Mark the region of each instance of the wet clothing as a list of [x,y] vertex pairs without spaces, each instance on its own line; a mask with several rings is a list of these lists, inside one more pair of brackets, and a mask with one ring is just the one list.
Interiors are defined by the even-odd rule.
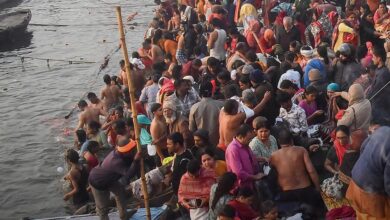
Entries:
[[86,189],[87,189],[88,183],[88,175],[89,175],[88,171],[86,167],[82,166],[81,170],[78,169],[80,173],[80,177],[77,183],[78,185],[78,192],[75,193],[77,194],[74,194],[72,199],[73,203],[75,206],[79,206],[83,205],[88,202],[89,198],[89,195]]

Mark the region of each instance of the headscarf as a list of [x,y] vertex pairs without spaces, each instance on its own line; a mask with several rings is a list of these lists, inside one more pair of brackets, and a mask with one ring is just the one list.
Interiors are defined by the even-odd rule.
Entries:
[[330,83],[327,87],[327,91],[331,91],[336,92],[340,91],[340,86],[336,83]]
[[351,85],[348,91],[349,100],[349,104],[350,106],[356,103],[363,101],[365,98],[364,90],[362,86],[361,85],[356,83],[356,84]]
[[314,56],[314,50],[311,46],[307,46],[307,49],[304,47],[301,48],[300,53],[302,55],[307,58],[310,58]]
[[266,29],[264,33],[264,38],[267,42],[272,40],[273,38],[274,40],[274,33],[272,29]]
[[345,145],[340,145],[342,144],[338,141],[340,140],[335,140],[334,142],[334,146],[336,154],[338,159],[339,165],[341,165],[345,154],[346,150],[350,148],[350,144],[349,143]]

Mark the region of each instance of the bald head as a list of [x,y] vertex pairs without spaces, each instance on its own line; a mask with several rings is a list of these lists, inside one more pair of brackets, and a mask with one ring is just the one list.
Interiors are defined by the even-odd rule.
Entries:
[[283,25],[285,29],[287,32],[291,30],[293,26],[293,21],[291,17],[286,16],[286,17],[283,18]]

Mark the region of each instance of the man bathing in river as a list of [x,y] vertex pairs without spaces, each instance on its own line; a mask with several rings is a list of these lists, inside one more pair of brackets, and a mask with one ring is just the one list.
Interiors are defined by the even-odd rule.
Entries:
[[84,129],[85,125],[89,124],[92,120],[93,121],[99,122],[99,117],[100,115],[105,116],[107,116],[107,113],[101,109],[89,106],[85,100],[80,100],[78,104],[78,106],[81,111],[80,115],[79,116],[79,121],[76,131],[79,129]]
[[104,111],[106,111],[106,109],[104,109],[104,103],[99,99],[95,93],[91,92],[90,91],[87,95],[87,99],[90,101],[90,105],[88,106],[96,108],[101,109]]
[[112,85],[111,82],[111,78],[108,74],[104,75],[103,79],[106,85],[102,90],[101,93],[101,99],[103,102],[106,110],[108,111],[113,108],[120,104],[120,98],[122,97],[122,93],[120,89],[115,85]]

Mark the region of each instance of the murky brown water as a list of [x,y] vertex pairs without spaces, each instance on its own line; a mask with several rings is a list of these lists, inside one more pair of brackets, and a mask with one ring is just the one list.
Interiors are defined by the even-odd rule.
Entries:
[[[66,134],[65,129],[75,127],[77,111],[69,121],[63,118],[89,88],[98,93],[102,85],[102,77],[105,73],[117,74],[119,70],[118,63],[122,56],[121,51],[113,55],[108,66],[98,77],[98,83],[92,84],[103,58],[113,50],[118,43],[118,32],[116,24],[115,6],[121,4],[123,16],[138,11],[139,14],[133,22],[139,23],[133,31],[127,26],[127,41],[130,52],[138,48],[142,41],[145,29],[152,16],[152,11],[155,7],[152,0],[133,1],[104,0],[26,0],[16,7],[5,9],[1,13],[27,7],[32,11],[31,25],[27,28],[32,34],[31,43],[26,43],[22,47],[0,53],[0,219],[9,219],[25,217],[42,217],[59,216],[67,214],[66,206],[62,198],[61,174],[56,171],[57,167],[64,166],[63,157],[64,149],[71,146],[73,137]],[[45,60],[37,60],[25,59],[23,67],[19,56],[29,56],[55,59],[97,61],[97,64],[73,64],[50,61],[48,67]]]

